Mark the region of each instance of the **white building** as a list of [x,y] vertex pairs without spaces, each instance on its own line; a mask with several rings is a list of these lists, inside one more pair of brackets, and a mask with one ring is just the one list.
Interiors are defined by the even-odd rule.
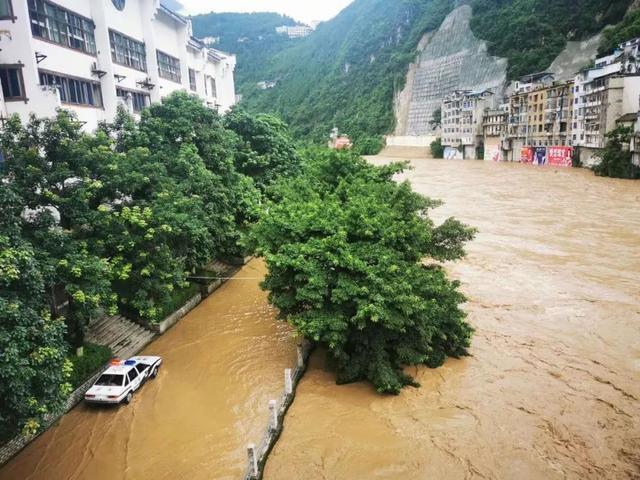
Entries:
[[448,159],[477,159],[478,149],[483,145],[483,121],[485,110],[493,106],[493,92],[489,91],[476,92],[460,90],[445,96],[441,109],[442,137],[442,144],[444,148],[444,157]]
[[276,32],[283,35],[287,35],[291,39],[298,38],[302,38],[307,36],[311,34],[314,30],[313,28],[305,25],[301,25],[297,26],[284,26],[276,27]]
[[572,137],[573,135],[573,145],[580,147],[580,160],[588,167],[598,161],[598,154],[606,143],[606,134],[615,128],[619,119],[629,114],[637,114],[640,107],[640,39],[635,39],[619,45],[614,53],[596,60],[594,67],[582,71],[575,76]]
[[210,48],[193,37],[190,21],[160,5],[158,0],[0,0],[0,118],[17,113],[25,120],[31,112],[41,117],[54,115],[58,106],[73,111],[88,130],[94,130],[100,121],[114,119],[118,105],[124,105],[134,114],[151,103],[160,102],[162,98],[177,90],[183,90],[197,94],[206,105],[225,113],[235,102],[234,71],[235,57]]

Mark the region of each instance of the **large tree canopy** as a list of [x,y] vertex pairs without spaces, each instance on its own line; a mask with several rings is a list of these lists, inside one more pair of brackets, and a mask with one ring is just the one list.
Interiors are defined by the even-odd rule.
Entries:
[[7,185],[0,183],[0,203],[4,206],[0,210],[0,439],[4,439],[20,428],[26,433],[33,433],[39,428],[45,414],[56,412],[62,405],[69,388],[67,381],[70,366],[65,360],[67,346],[64,341],[64,322],[49,315],[45,294],[45,268],[37,261],[33,246],[20,238],[16,213],[20,212],[20,201]]
[[438,227],[427,216],[428,211],[440,203],[414,193],[408,183],[397,184],[391,178],[404,167],[397,164],[385,167],[374,167],[349,154],[313,152],[308,159],[303,176],[282,182],[275,190],[274,199],[266,205],[261,219],[254,230],[254,238],[268,265],[269,273],[263,285],[270,292],[269,299],[300,333],[326,347],[340,383],[368,379],[381,392],[396,393],[413,380],[401,370],[407,365],[424,364],[434,367],[441,365],[447,356],[464,356],[473,330],[464,320],[466,314],[458,307],[465,299],[458,289],[458,283],[449,280],[443,268],[434,261],[455,260],[464,256],[463,244],[474,237],[474,231],[451,218]]
[[[74,115],[61,110],[54,119],[32,119],[24,126],[16,115],[7,121],[0,131],[0,148],[6,161],[0,164],[0,365],[0,440],[24,427],[30,432],[38,428],[42,416],[57,409],[65,397],[67,370],[64,360],[71,347],[83,346],[86,329],[91,319],[118,312],[147,323],[161,321],[189,291],[189,273],[216,258],[243,253],[245,231],[257,218],[263,191],[280,176],[295,173],[299,160],[283,123],[264,115],[255,120],[236,113],[234,124],[227,127],[220,116],[196,98],[177,92],[142,112],[139,123],[121,111],[113,124],[104,124],[96,133],[85,133]],[[251,159],[260,169],[249,168],[238,159]]]

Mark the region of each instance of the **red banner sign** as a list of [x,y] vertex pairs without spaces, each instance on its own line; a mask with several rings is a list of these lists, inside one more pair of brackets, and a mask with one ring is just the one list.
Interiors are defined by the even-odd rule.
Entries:
[[521,157],[520,162],[523,163],[533,163],[534,157],[534,149],[530,147],[525,147],[521,149]]
[[568,167],[572,167],[572,147],[562,146],[557,147],[549,147],[547,150],[547,163],[553,166]]

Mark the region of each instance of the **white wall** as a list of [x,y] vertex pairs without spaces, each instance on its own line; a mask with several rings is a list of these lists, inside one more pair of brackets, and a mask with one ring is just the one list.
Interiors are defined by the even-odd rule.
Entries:
[[396,146],[419,147],[430,147],[431,143],[437,140],[438,137],[434,136],[425,136],[386,136],[386,146]]
[[[193,64],[200,73],[197,78],[198,94],[208,105],[220,104],[220,111],[225,112],[235,103],[235,88],[234,81],[235,57],[220,53],[221,60],[215,62],[208,58],[207,49],[197,52],[187,47],[191,33],[190,23],[178,20],[161,8],[159,0],[127,0],[123,11],[117,10],[110,0],[54,0],[55,3],[75,13],[92,19],[96,25],[95,35],[97,51],[95,56],[32,37],[27,0],[12,0],[16,21],[0,20],[0,30],[7,30],[12,38],[0,39],[0,63],[24,63],[23,74],[28,102],[2,102],[0,106],[6,114],[18,113],[26,121],[30,112],[42,117],[51,116],[60,105],[59,95],[39,85],[39,69],[100,83],[104,107],[61,105],[66,109],[73,111],[84,124],[87,131],[95,129],[99,121],[112,119],[115,114],[118,101],[116,94],[117,87],[149,94],[151,102],[159,102],[161,98],[177,90],[190,91],[188,69]],[[147,62],[146,72],[113,63],[108,32],[110,28],[134,39],[145,43]],[[180,60],[181,83],[159,78],[156,56],[156,48]],[[216,77],[218,98],[206,97],[204,87],[204,74]],[[156,87],[148,91],[139,83],[147,79]],[[94,63],[105,74],[100,78],[92,72]],[[35,58],[36,52],[47,56],[37,65]],[[115,80],[114,75],[126,77],[119,81]]]

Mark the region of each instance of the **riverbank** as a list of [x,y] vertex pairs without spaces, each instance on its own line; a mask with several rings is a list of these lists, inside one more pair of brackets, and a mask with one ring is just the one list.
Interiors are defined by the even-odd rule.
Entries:
[[[640,344],[639,279],[640,209],[640,183],[600,178],[583,169],[539,168],[509,163],[420,160],[404,175],[418,192],[446,201],[433,215],[438,222],[452,215],[479,229],[478,239],[468,245],[468,258],[446,267],[469,298],[465,308],[476,331],[469,358],[448,361],[441,369],[418,368],[411,372],[423,387],[406,390],[397,397],[379,396],[366,384],[336,386],[334,374],[325,370],[321,356],[315,353],[285,422],[285,430],[268,462],[264,479],[303,478],[311,480],[328,478],[371,479],[431,478],[606,479],[634,478],[640,475]],[[376,157],[374,164],[398,159]]]
[[148,478],[161,479],[189,478],[193,480],[216,478],[223,480],[240,478],[246,467],[246,444],[260,438],[268,416],[268,401],[278,396],[283,384],[283,370],[296,364],[296,340],[287,324],[276,320],[276,315],[258,285],[265,273],[265,266],[255,259],[188,314],[176,325],[148,346],[142,353],[162,355],[164,362],[158,378],[147,383],[135,396],[131,405],[114,408],[94,408],[81,404],[62,418],[58,424],[43,434],[0,470],[0,480],[27,478],[34,480],[61,480],[78,479],[107,480]]

